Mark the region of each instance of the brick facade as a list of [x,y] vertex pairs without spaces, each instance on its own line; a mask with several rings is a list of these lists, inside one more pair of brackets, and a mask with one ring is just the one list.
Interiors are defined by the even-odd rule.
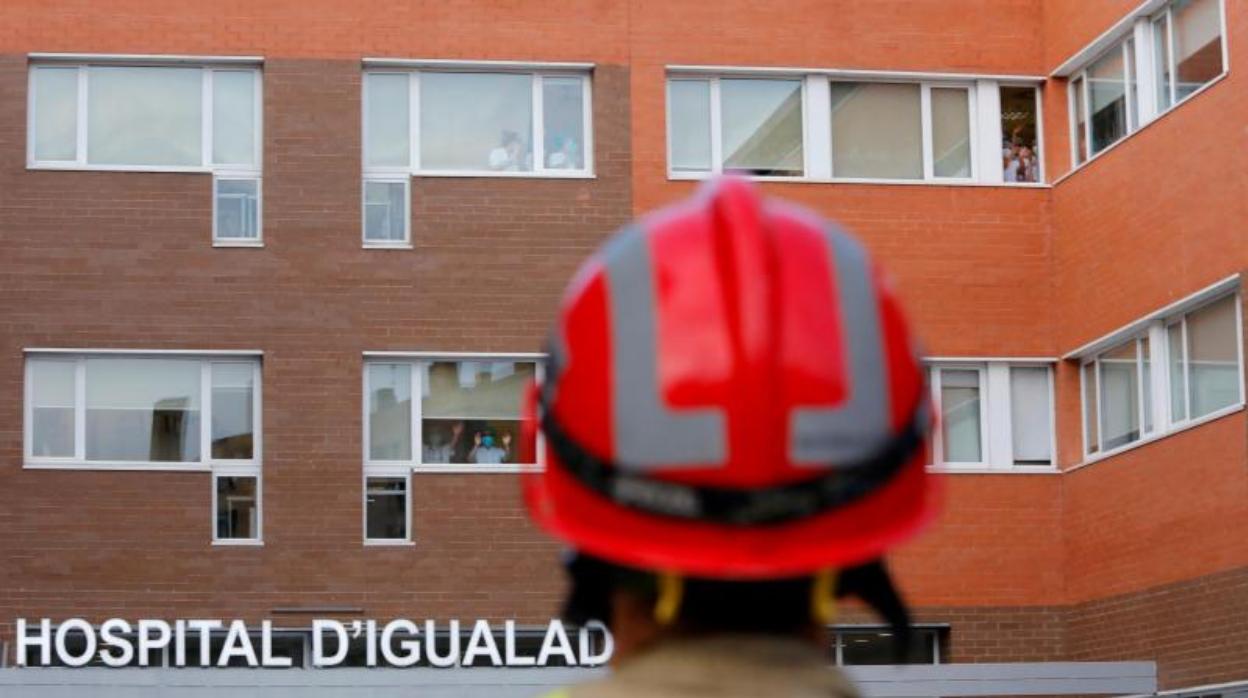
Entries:
[[[667,65],[797,66],[1043,76],[1139,4],[1130,0],[805,0],[777,8],[744,0],[645,3],[573,3],[554,12],[541,3],[301,3],[95,2],[75,5],[11,0],[0,5],[0,397],[0,590],[0,639],[9,638],[13,617],[272,617],[277,607],[349,606],[371,616],[547,618],[562,597],[556,545],[536,533],[519,508],[514,474],[417,474],[412,477],[413,547],[366,547],[361,544],[361,373],[364,351],[539,351],[560,291],[579,261],[629,217],[693,192],[695,184],[667,179],[664,76]],[[860,235],[894,276],[931,356],[1056,357],[1232,273],[1248,270],[1248,183],[1242,175],[1248,10],[1227,0],[1229,74],[1216,85],[1071,175],[1065,80],[1047,79],[1042,89],[1046,188],[766,182],[762,188],[838,219]],[[950,624],[950,660],[1157,659],[1165,688],[1247,678],[1248,604],[1248,421],[1242,411],[1094,464],[1060,473],[943,476],[946,513],[934,530],[898,553],[894,566],[922,621]],[[263,350],[264,547],[210,546],[210,476],[206,473],[53,471],[22,468],[22,350],[31,347]],[[212,248],[210,174],[38,171],[25,168],[28,52],[65,52],[264,56],[264,248]],[[412,250],[361,249],[361,59],[369,56],[593,62],[594,179],[414,177],[411,188]],[[1082,461],[1078,365],[1058,360],[1056,399],[1058,462],[1068,470]]]

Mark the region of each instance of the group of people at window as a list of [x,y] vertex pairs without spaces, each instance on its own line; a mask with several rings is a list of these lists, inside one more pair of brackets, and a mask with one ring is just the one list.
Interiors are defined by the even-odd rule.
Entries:
[[508,427],[477,420],[425,420],[422,428],[423,432],[422,462],[428,464],[470,464],[489,465],[515,462],[513,455],[513,433]]
[[[504,130],[501,134],[500,143],[489,152],[488,159],[489,169],[493,171],[533,171],[533,158],[530,144],[519,132],[512,130]],[[580,142],[573,137],[562,135],[555,135],[548,143],[544,159],[546,169],[562,169],[577,170],[583,168]]]
[[1039,156],[1034,133],[1028,135],[1025,131],[1025,125],[1020,124],[1006,134],[1003,140],[1003,169],[1004,181],[1011,183],[1017,182],[1034,183],[1040,181],[1040,171]]

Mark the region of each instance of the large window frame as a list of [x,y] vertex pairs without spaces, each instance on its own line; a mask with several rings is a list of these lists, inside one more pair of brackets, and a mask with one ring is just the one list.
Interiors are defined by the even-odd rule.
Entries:
[[[753,68],[719,68],[691,66],[669,66],[664,85],[665,105],[665,167],[668,180],[703,180],[724,172],[723,136],[722,132],[723,106],[720,85],[721,80],[801,80],[803,173],[799,175],[748,175],[752,180],[774,182],[816,182],[854,184],[951,185],[981,185],[1019,187],[1046,187],[1045,177],[1042,111],[1039,80],[1021,76],[988,76],[937,74],[902,74],[883,72]],[[837,176],[833,150],[831,90],[834,83],[897,84],[919,87],[921,178]],[[1036,96],[1039,182],[1005,182],[1001,165],[1001,108],[998,90],[1003,86],[1033,88]],[[707,84],[709,122],[705,128],[711,143],[708,169],[675,168],[673,160],[674,119],[673,83],[698,82]],[[932,100],[932,89],[966,90],[969,176],[939,176],[935,175]]]
[[[369,67],[364,70],[362,84],[362,152],[366,178],[427,177],[478,177],[584,179],[594,177],[593,91],[591,71],[582,69],[512,69],[484,65],[478,68],[393,68]],[[421,77],[424,73],[524,75],[531,78],[532,100],[531,146],[533,169],[528,171],[428,169],[421,166],[420,117],[421,93],[420,89]],[[408,129],[409,149],[407,166],[385,166],[369,165],[367,159],[369,112],[369,75],[407,75],[409,96]],[[545,139],[543,115],[544,80],[552,78],[582,80],[582,115],[584,167],[577,169],[549,168],[545,162]]]
[[[263,540],[263,380],[262,355],[257,352],[210,352],[180,351],[31,349],[25,351],[23,399],[23,468],[99,471],[148,471],[207,472],[211,474],[211,529],[213,545],[261,545]],[[193,461],[90,460],[86,459],[86,377],[86,361],[98,358],[175,360],[198,364],[200,393],[199,460]],[[37,456],[33,454],[34,432],[34,362],[59,362],[73,365],[74,457]],[[214,458],[212,451],[214,368],[223,365],[251,367],[251,458]],[[224,537],[218,536],[218,480],[224,478],[240,478],[255,479],[255,529],[251,538]]]
[[[1177,78],[1173,18],[1176,0],[1171,0],[1158,10],[1145,14],[1138,12],[1124,19],[1119,29],[1109,36],[1100,38],[1068,61],[1056,74],[1067,77],[1068,131],[1070,143],[1071,171],[1076,170],[1113,148],[1156,120],[1222,80],[1229,72],[1228,28],[1225,0],[1208,0],[1218,3],[1217,11],[1221,52],[1221,71],[1189,93],[1180,97]],[[1113,51],[1122,51],[1127,112],[1126,130],[1123,136],[1092,153],[1090,93],[1086,70]],[[1107,48],[1095,50],[1113,41]]]
[[[263,247],[262,175],[263,163],[263,72],[260,58],[218,58],[186,59],[151,57],[103,56],[65,59],[33,53],[28,68],[27,121],[27,168],[33,170],[52,170],[169,173],[201,173],[213,175],[213,193],[211,231],[213,247]],[[193,165],[113,164],[92,163],[88,161],[90,72],[102,68],[197,69],[201,71],[200,162]],[[218,163],[214,161],[214,79],[219,73],[247,72],[253,76],[253,133],[252,164]],[[57,160],[39,160],[35,152],[39,126],[37,73],[43,70],[76,70],[76,127],[73,159]],[[255,235],[225,236],[220,234],[218,192],[221,182],[244,181],[254,182],[256,192]]]
[[[1081,434],[1084,463],[1095,462],[1243,410],[1245,406],[1245,354],[1243,338],[1243,294],[1239,291],[1238,278],[1217,284],[1093,343],[1090,348],[1078,350],[1067,357],[1077,359],[1080,373]],[[1191,373],[1187,326],[1190,317],[1233,296],[1235,326],[1233,330],[1236,349],[1238,399],[1200,415],[1193,415]],[[1119,349],[1129,343],[1136,343],[1137,378],[1140,393],[1137,399],[1139,437],[1105,450],[1100,360],[1108,353]],[[1175,359],[1171,333],[1177,333],[1181,355],[1178,362],[1183,372],[1181,378],[1174,376]],[[1183,397],[1183,408],[1180,414],[1172,404],[1172,392],[1177,386]],[[1142,347],[1148,343],[1148,370],[1144,371]],[[1090,433],[1088,422],[1095,418],[1095,434]],[[1096,414],[1092,414],[1089,398],[1095,402]]]
[[[980,459],[976,461],[946,461],[944,454],[944,428],[933,429],[931,449],[931,469],[941,472],[956,473],[960,472],[1047,473],[1056,472],[1056,429],[1054,359],[949,357],[925,359],[933,411],[943,419],[942,374],[948,371],[976,371],[979,405]],[[1046,372],[1049,464],[1021,460],[1015,452],[1012,372],[1017,369],[1042,369]]]
[[[361,239],[363,247],[378,249],[411,249],[412,177],[472,177],[560,179],[592,179],[595,175],[593,116],[593,84],[592,67],[572,67],[568,66],[540,68],[483,63],[479,65],[460,65],[408,67],[381,65],[365,66],[361,81],[361,160],[363,169],[361,193]],[[429,74],[526,75],[531,79],[531,119],[529,136],[533,169],[525,171],[514,171],[483,169],[461,170],[424,168],[421,161],[421,76]],[[407,128],[408,148],[406,165],[374,165],[369,163],[370,123],[370,77],[380,75],[402,76],[406,78],[408,99]],[[547,79],[576,79],[581,81],[581,115],[583,168],[549,168],[545,155],[544,84]],[[401,207],[404,213],[403,234],[400,239],[369,238],[367,210],[367,191],[370,184],[389,184],[402,183],[404,200]]]
[[[414,545],[412,514],[413,485],[418,474],[474,473],[485,474],[538,472],[544,467],[544,438],[539,432],[536,436],[536,463],[472,464],[423,464],[422,411],[422,364],[441,362],[490,362],[499,361],[534,364],[534,380],[539,384],[544,380],[547,355],[543,353],[489,353],[365,352],[361,371],[362,459],[363,463],[361,529],[365,546]],[[371,398],[370,369],[374,365],[409,365],[411,407],[409,421],[411,456],[408,460],[376,460],[372,458],[370,403]],[[368,534],[368,499],[370,492],[370,481],[375,479],[403,479],[405,483],[405,536],[398,538],[371,538]]]

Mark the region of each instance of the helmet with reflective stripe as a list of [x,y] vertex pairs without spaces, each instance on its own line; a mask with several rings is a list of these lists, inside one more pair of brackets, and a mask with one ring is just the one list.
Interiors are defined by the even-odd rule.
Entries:
[[712,578],[777,578],[872,560],[919,530],[933,511],[932,483],[924,468],[930,416],[917,347],[892,288],[858,241],[810,212],[763,197],[746,181],[720,178],[687,201],[644,218],[620,232],[584,264],[566,292],[551,339],[545,382],[529,395],[530,424],[541,431],[546,469],[525,477],[525,497],[534,520],[579,550],[621,565]]

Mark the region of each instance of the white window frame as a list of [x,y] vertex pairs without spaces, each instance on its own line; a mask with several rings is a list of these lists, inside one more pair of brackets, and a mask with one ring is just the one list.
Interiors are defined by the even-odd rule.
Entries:
[[[1146,380],[1142,345],[1145,340],[1149,340],[1149,355],[1150,373],[1157,370],[1155,348],[1150,332],[1135,336],[1113,345],[1080,362],[1080,388],[1084,434],[1083,438],[1085,458],[1094,454],[1116,453],[1144,440],[1158,430],[1158,423],[1154,416],[1146,413],[1146,404],[1156,404],[1158,396],[1153,393],[1154,388],[1152,380]],[[1105,448],[1104,398],[1101,389],[1101,364],[1104,356],[1129,344],[1134,347],[1135,355],[1134,361],[1138,391],[1135,409],[1139,433],[1136,438],[1111,449]],[[1081,397],[1087,394],[1087,369],[1091,365],[1094,382],[1093,391],[1096,397],[1097,414],[1089,415],[1087,402]],[[1097,429],[1096,451],[1089,450],[1092,444],[1086,432],[1089,417],[1095,418]],[[1151,401],[1144,400],[1146,392],[1151,395]],[[1151,421],[1152,429],[1145,429]]]
[[989,422],[987,392],[986,367],[983,363],[938,363],[930,366],[930,377],[933,411],[943,425],[942,374],[946,371],[975,371],[978,377],[979,405],[980,460],[974,461],[946,462],[944,455],[943,427],[933,430],[932,447],[933,466],[954,469],[989,467],[991,460],[989,452]]
[[[33,57],[28,67],[27,130],[27,168],[34,170],[70,170],[128,172],[207,173],[213,175],[211,236],[213,247],[263,247],[262,178],[263,146],[263,70],[253,62],[215,62],[210,59],[192,63],[158,56],[132,59],[125,57],[101,57],[96,60],[70,61],[48,61]],[[140,165],[94,164],[88,162],[88,112],[89,70],[99,67],[174,68],[197,68],[201,70],[201,158],[199,165]],[[253,166],[233,164],[214,164],[213,159],[213,76],[219,72],[251,72],[254,76],[254,119],[255,129]],[[37,160],[35,149],[38,116],[36,112],[37,71],[50,68],[77,70],[77,109],[75,155],[74,160]],[[218,179],[237,180],[257,180],[257,236],[253,238],[230,238],[217,236],[217,220],[216,183]]]
[[[1245,354],[1243,338],[1243,295],[1240,290],[1239,279],[1235,276],[1219,282],[1123,328],[1074,351],[1062,358],[1078,360],[1080,379],[1080,408],[1083,462],[1076,467],[1090,464],[1145,445],[1152,442],[1240,411],[1245,408]],[[1140,438],[1107,451],[1099,448],[1104,443],[1099,411],[1102,403],[1099,384],[1099,366],[1094,369],[1097,406],[1097,451],[1091,451],[1087,430],[1088,406],[1085,367],[1096,362],[1101,355],[1129,341],[1139,342],[1146,337],[1149,343],[1151,414],[1145,415],[1143,401],[1144,382],[1141,372]],[[1186,317],[1232,295],[1235,297],[1236,339],[1238,374],[1239,400],[1200,417],[1192,418],[1191,407],[1190,367],[1186,358],[1187,344]],[[1185,417],[1177,418],[1172,414],[1171,397],[1171,358],[1167,328],[1179,324],[1182,333]],[[1152,431],[1145,431],[1146,416],[1152,421]],[[1141,365],[1139,349],[1137,343],[1137,365]]]
[[[1170,76],[1169,95],[1169,107],[1162,108],[1160,95],[1156,95],[1153,105],[1155,115],[1159,116],[1187,101],[1226,75],[1229,69],[1228,37],[1225,0],[1214,0],[1219,3],[1218,14],[1220,23],[1221,71],[1214,77],[1182,99],[1178,99],[1178,80],[1174,41],[1173,12],[1174,2],[1170,2],[1161,10],[1147,18],[1150,39],[1155,39],[1153,33],[1159,29],[1155,23],[1161,21],[1165,28],[1168,60],[1167,68]],[[1150,52],[1154,45],[1153,41],[1149,41]],[[1155,61],[1150,60],[1149,65],[1155,67]],[[1157,84],[1157,76],[1153,76],[1154,80],[1153,84]]]
[[[482,361],[506,361],[535,364],[535,380],[540,385],[544,379],[546,355],[530,353],[440,353],[368,352],[362,366],[362,458],[366,475],[397,477],[394,473],[410,472],[417,473],[515,473],[540,471],[544,466],[544,440],[539,431],[536,446],[536,463],[526,464],[513,463],[503,464],[423,464],[421,448],[423,441],[420,402],[422,373],[420,369],[421,364],[437,362]],[[369,411],[370,389],[368,367],[373,364],[409,364],[411,368],[412,421],[411,428],[412,460],[371,460]]]
[[[937,357],[924,360],[928,372],[933,414],[943,419],[940,373],[945,370],[976,370],[979,374],[981,451],[981,460],[977,462],[943,462],[943,428],[933,429],[930,471],[948,473],[1057,473],[1056,415],[1054,358]],[[1012,408],[1013,400],[1010,375],[1014,368],[1044,368],[1047,374],[1048,390],[1050,464],[1015,463],[1012,436]]]
[[[202,471],[223,469],[258,471],[262,460],[262,370],[260,356],[253,354],[207,354],[195,352],[93,351],[28,350],[25,354],[24,433],[24,467],[31,469],[192,471]],[[199,363],[201,392],[200,460],[187,462],[143,461],[99,461],[86,459],[85,427],[86,359],[112,356],[131,359],[176,359]],[[33,384],[31,370],[31,359],[73,362],[76,366],[75,435],[75,457],[47,457],[32,455],[33,407]],[[253,455],[251,459],[213,459],[211,452],[211,366],[226,363],[253,363]]]
[[[681,179],[698,180],[720,175],[724,172],[723,163],[721,79],[750,80],[799,81],[802,123],[803,174],[795,176],[771,175],[747,175],[752,179],[760,181],[802,181],[810,178],[811,156],[811,144],[810,88],[809,81],[799,74],[778,74],[768,75],[752,74],[730,75],[687,75],[675,74],[666,76],[664,85],[665,95],[665,119],[667,138],[667,165],[669,179]],[[711,155],[710,170],[706,172],[678,171],[671,168],[671,123],[670,82],[679,80],[708,82],[709,96],[709,130]]]
[[[264,523],[263,508],[263,479],[258,469],[239,466],[221,466],[214,468],[211,480],[212,497],[211,506],[211,520],[212,542],[213,546],[263,546],[263,527]],[[256,482],[255,497],[256,519],[256,528],[254,537],[248,538],[219,538],[217,525],[218,501],[217,480],[226,477],[254,478]]]
[[[1139,129],[1136,119],[1143,120],[1139,110],[1138,89],[1133,89],[1131,84],[1134,77],[1138,86],[1137,66],[1132,60],[1126,44],[1133,40],[1133,35],[1128,35],[1108,49],[1104,51],[1070,76],[1067,85],[1069,111],[1071,116],[1070,127],[1072,162],[1079,162],[1077,131],[1078,123],[1073,95],[1075,81],[1080,80],[1084,122],[1084,131],[1086,151],[1080,164],[1084,164],[1093,158],[1107,151]],[[1106,145],[1099,151],[1093,153],[1091,93],[1088,71],[1091,66],[1115,52],[1120,53],[1124,71],[1123,84],[1125,103],[1125,119],[1126,129],[1122,137]],[[1136,117],[1132,116],[1131,101],[1136,100]],[[1135,46],[1135,52],[1139,54],[1139,47]]]
[[[364,248],[369,249],[413,249],[411,231],[411,195],[412,191],[410,175],[406,173],[398,174],[370,174],[366,173],[361,183],[361,241]],[[404,234],[403,238],[399,240],[376,240],[367,238],[367,207],[366,190],[369,183],[394,184],[402,184],[404,188],[405,214],[403,218]]]
[[[1176,99],[1178,90],[1173,37],[1173,2],[1167,2],[1160,10],[1150,11],[1151,3],[1146,3],[1122,20],[1112,29],[1067,60],[1054,74],[1066,78],[1071,165],[1069,171],[1056,180],[1055,184],[1117,146],[1159,118],[1222,80],[1230,73],[1228,28],[1225,0],[1215,0],[1218,4],[1220,27],[1222,71],[1181,100]],[[1135,96],[1137,115],[1133,120],[1129,103],[1127,111],[1128,128],[1123,137],[1092,155],[1091,128],[1091,107],[1086,72],[1088,67],[1113,50],[1123,50],[1127,96],[1132,99],[1130,80],[1135,78]],[[1164,29],[1170,79],[1169,91],[1170,105],[1163,106],[1161,95],[1157,94],[1158,76],[1156,68],[1155,44],[1158,21]],[[1080,163],[1073,95],[1074,82],[1081,77],[1084,102],[1087,155]],[[1134,39],[1135,61],[1130,61],[1126,46],[1128,39]]]
[[[412,529],[412,469],[407,467],[392,468],[388,466],[366,466],[362,479],[362,496],[361,519],[363,542],[365,546],[407,546],[414,545]],[[377,478],[403,479],[405,483],[404,497],[405,501],[405,536],[401,538],[369,538],[368,533],[368,509],[367,502],[369,495],[368,484],[369,480]]]
[[[720,83],[721,79],[797,79],[802,81],[803,153],[803,176],[748,175],[749,180],[769,182],[813,182],[839,184],[969,186],[1048,187],[1045,177],[1042,105],[1038,80],[1020,76],[994,76],[766,68],[704,68],[696,66],[669,66],[664,85],[665,165],[668,180],[705,180],[723,173]],[[884,83],[918,85],[920,89],[920,116],[923,177],[914,179],[841,177],[833,175],[830,88],[832,82]],[[1037,124],[1037,156],[1040,161],[1040,182],[1004,182],[999,167],[988,167],[989,157],[998,160],[1001,148],[1001,115],[999,99],[985,99],[985,92],[998,90],[1001,85],[1013,87],[1032,87],[1036,92]],[[708,83],[710,120],[709,129],[711,156],[710,168],[705,171],[676,170],[672,166],[672,110],[670,86],[673,81],[700,81]],[[967,89],[969,119],[970,177],[935,177],[933,171],[931,93],[932,88]]]
[[[593,120],[593,86],[592,71],[585,69],[513,69],[483,65],[478,68],[457,67],[414,69],[382,68],[365,68],[362,83],[361,155],[366,179],[392,179],[400,176],[585,179],[593,178],[595,170]],[[422,168],[420,156],[420,80],[422,73],[497,74],[525,75],[532,78],[532,118],[530,136],[532,144],[533,171],[460,170],[439,170]],[[370,166],[367,161],[368,129],[369,117],[368,76],[374,74],[399,74],[408,76],[409,100],[408,132],[410,149],[408,166]],[[584,136],[584,168],[577,170],[547,168],[544,156],[543,85],[546,78],[573,78],[582,80],[582,125]]]

